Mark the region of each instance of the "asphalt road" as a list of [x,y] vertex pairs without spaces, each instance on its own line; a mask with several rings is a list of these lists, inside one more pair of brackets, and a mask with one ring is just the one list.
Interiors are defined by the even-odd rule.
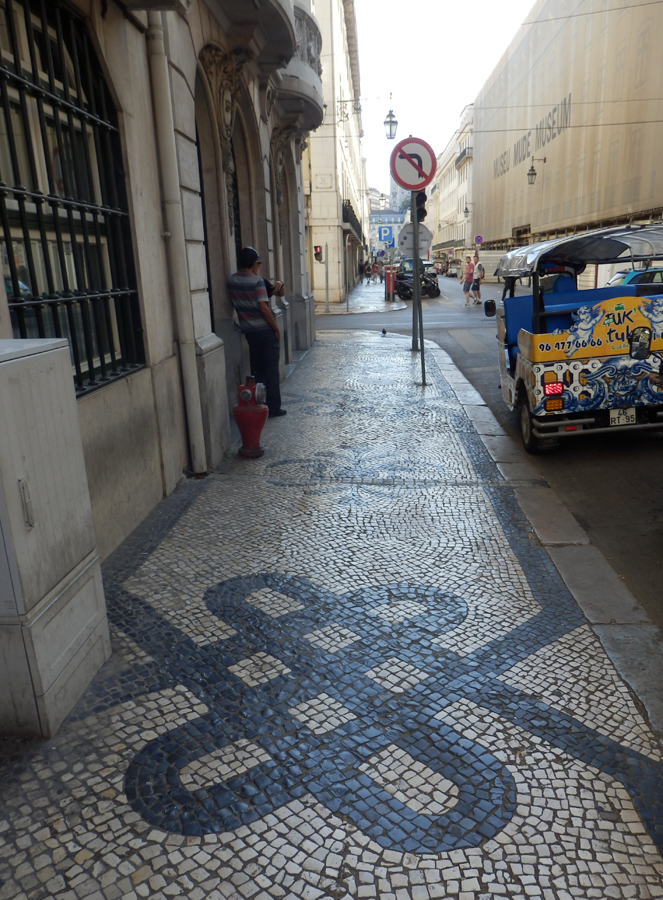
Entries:
[[[632,592],[658,624],[663,624],[663,434],[646,432],[641,434],[603,434],[599,436],[571,438],[554,450],[528,458],[547,480]],[[475,306],[465,309],[461,286],[455,279],[440,278],[442,296],[436,300],[423,302],[425,335],[447,351],[458,367],[480,393],[503,427],[521,444],[518,413],[508,411],[501,398],[495,338],[495,320],[485,318],[482,307]],[[354,329],[411,333],[412,313],[410,303],[407,310],[343,316],[316,316],[317,329]],[[484,298],[501,296],[501,288],[487,285],[481,293]],[[384,289],[375,285],[376,294]]]

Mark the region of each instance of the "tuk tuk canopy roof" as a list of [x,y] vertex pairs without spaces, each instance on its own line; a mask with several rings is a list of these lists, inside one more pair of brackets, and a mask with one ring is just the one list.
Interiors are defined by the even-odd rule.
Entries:
[[516,277],[527,276],[551,266],[563,266],[582,271],[587,264],[602,264],[620,262],[640,262],[663,258],[663,224],[599,229],[581,234],[571,235],[514,249],[502,257],[494,275],[504,277]]

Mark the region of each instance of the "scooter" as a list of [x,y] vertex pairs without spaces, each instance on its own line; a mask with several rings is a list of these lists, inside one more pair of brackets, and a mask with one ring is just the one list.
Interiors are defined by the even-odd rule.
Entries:
[[[412,277],[401,276],[396,275],[395,286],[396,292],[401,300],[411,300],[413,295]],[[440,290],[436,278],[430,275],[425,274],[421,276],[421,293],[422,297],[427,296],[432,298],[440,295]]]

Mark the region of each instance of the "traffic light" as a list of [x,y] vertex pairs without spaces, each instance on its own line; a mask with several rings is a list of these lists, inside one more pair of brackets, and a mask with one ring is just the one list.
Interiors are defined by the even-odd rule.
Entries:
[[314,248],[314,253],[316,262],[317,261],[322,262],[322,246],[317,244]]
[[418,222],[422,222],[426,218],[427,214],[425,206],[427,198],[426,191],[422,190],[417,193],[415,200],[416,210],[416,217]]

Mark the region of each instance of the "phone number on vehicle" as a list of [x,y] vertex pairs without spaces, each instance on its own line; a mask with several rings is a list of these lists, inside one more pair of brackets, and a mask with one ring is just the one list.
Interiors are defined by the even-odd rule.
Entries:
[[590,347],[599,347],[603,346],[603,341],[600,339],[592,339],[589,341],[565,341],[555,342],[553,346],[548,343],[542,343],[538,345],[538,349],[543,352],[543,351],[548,352],[553,350],[558,351],[565,351],[567,352],[572,349],[578,349]]

